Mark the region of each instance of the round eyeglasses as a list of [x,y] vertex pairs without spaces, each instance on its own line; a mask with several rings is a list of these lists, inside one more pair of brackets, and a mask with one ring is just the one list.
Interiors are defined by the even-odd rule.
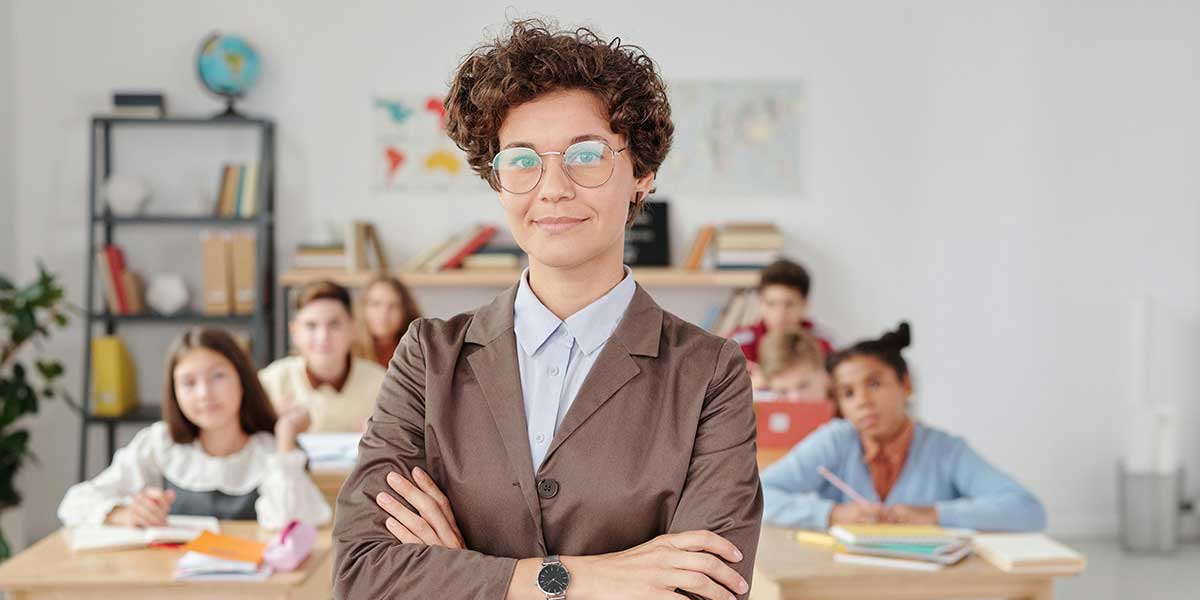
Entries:
[[617,154],[627,149],[614,150],[605,142],[597,140],[585,140],[571,145],[562,152],[539,152],[525,147],[508,148],[496,154],[491,163],[492,173],[498,185],[505,191],[515,194],[527,193],[537,186],[544,172],[544,157],[550,155],[561,155],[563,172],[576,184],[586,188],[597,188],[608,182],[614,173]]

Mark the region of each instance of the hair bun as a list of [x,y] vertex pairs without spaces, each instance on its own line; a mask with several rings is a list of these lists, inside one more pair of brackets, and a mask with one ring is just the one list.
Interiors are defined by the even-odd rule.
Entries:
[[896,330],[885,333],[878,341],[882,344],[895,349],[898,351],[910,346],[912,341],[910,326],[907,321],[901,321]]

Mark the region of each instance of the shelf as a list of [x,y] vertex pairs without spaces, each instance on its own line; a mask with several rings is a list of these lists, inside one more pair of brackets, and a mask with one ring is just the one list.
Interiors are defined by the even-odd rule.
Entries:
[[115,417],[105,417],[93,415],[86,415],[85,420],[92,423],[152,423],[161,420],[161,406],[157,404],[140,404],[134,410],[127,414]]
[[119,315],[107,313],[96,313],[91,316],[91,321],[106,321],[136,323],[200,323],[241,324],[248,325],[253,322],[254,315],[209,315],[191,312],[186,312],[170,315],[164,315],[152,313],[147,313],[124,315]]
[[270,222],[270,215],[262,215],[251,217],[223,217],[192,215],[167,215],[115,216],[96,215],[92,218],[94,223],[108,223],[116,225],[192,225],[215,226],[249,226]]
[[245,118],[215,118],[208,116],[171,116],[159,118],[130,117],[110,115],[93,115],[93,123],[148,125],[184,126],[247,126],[270,127],[274,124],[270,119],[257,117]]
[[[637,282],[647,286],[713,288],[734,288],[753,287],[758,284],[759,274],[757,270],[706,270],[694,271],[672,268],[633,268],[634,277]],[[405,284],[414,287],[507,287],[517,282],[521,272],[516,270],[450,270],[435,273],[419,272],[396,274]],[[279,283],[284,286],[296,287],[327,280],[349,287],[361,287],[376,275],[372,271],[356,272],[333,269],[294,269],[281,273]]]

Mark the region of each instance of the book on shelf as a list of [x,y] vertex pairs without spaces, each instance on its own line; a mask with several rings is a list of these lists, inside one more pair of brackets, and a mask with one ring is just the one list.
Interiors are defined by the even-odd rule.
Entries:
[[124,92],[114,91],[112,97],[113,108],[111,114],[118,117],[137,118],[162,118],[166,116],[166,102],[163,93],[147,92]]
[[230,258],[229,263],[232,271],[230,277],[232,287],[233,305],[233,313],[239,315],[252,315],[255,309],[257,292],[256,285],[257,272],[256,233],[249,231],[236,231],[230,235]]
[[692,271],[698,270],[702,267],[705,257],[708,255],[710,247],[716,234],[716,227],[710,224],[704,226],[698,231],[683,268]]
[[446,270],[459,268],[462,264],[463,260],[484,246],[497,232],[497,228],[493,225],[480,225],[475,230],[473,235],[466,239],[466,241],[453,252],[448,259],[440,265],[439,270]]
[[462,268],[465,270],[504,270],[509,271],[521,269],[521,259],[519,255],[511,253],[478,253],[466,257],[463,262]]
[[225,218],[239,217],[244,218],[255,216],[259,210],[258,191],[260,183],[260,163],[256,162],[241,164],[227,163],[222,166],[217,199],[214,211],[214,216]]
[[102,336],[93,338],[91,343],[92,365],[92,414],[101,417],[119,417],[132,411],[137,405],[137,376],[136,367],[122,339],[117,336]]
[[716,318],[712,331],[716,335],[727,337],[740,327],[753,325],[760,319],[760,311],[757,291],[753,289],[740,289],[732,292],[730,299]]
[[314,244],[303,244],[298,246],[293,256],[292,267],[296,269],[322,269],[326,270],[337,269],[345,269],[347,262],[345,246],[339,243],[326,245]]
[[202,290],[202,312],[207,315],[220,316],[234,314],[235,303],[233,289],[231,238],[229,232],[217,231],[201,231],[203,285]]
[[669,227],[669,204],[665,201],[645,201],[643,209],[626,232],[625,238],[624,261],[628,266],[650,266],[667,267],[671,266]]
[[[360,221],[353,221],[348,225],[346,240],[344,247],[344,255],[347,259],[346,269],[350,271],[362,271],[373,270],[383,272],[388,271],[388,262],[377,229],[372,222]],[[372,267],[372,258],[374,263]]]
[[482,252],[485,247],[500,231],[497,226],[489,224],[479,224],[464,231],[455,233],[420,252],[404,264],[403,272],[436,272],[444,270],[461,268],[469,257]]
[[129,315],[144,312],[144,290],[140,277],[135,273],[128,270],[124,254],[120,247],[111,244],[102,247],[96,251],[97,266],[108,313],[114,315]]
[[782,233],[773,223],[763,223],[728,223],[722,226],[716,237],[715,250],[715,262],[718,269],[761,269],[779,258],[784,240]]

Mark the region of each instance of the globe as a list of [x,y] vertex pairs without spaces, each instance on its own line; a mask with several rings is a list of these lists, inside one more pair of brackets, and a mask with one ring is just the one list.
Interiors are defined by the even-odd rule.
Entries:
[[244,96],[256,81],[260,70],[260,64],[257,54],[249,44],[241,37],[213,32],[201,43],[197,57],[197,72],[202,84],[210,91],[226,100],[227,107],[224,116],[238,116],[232,107],[235,100]]

